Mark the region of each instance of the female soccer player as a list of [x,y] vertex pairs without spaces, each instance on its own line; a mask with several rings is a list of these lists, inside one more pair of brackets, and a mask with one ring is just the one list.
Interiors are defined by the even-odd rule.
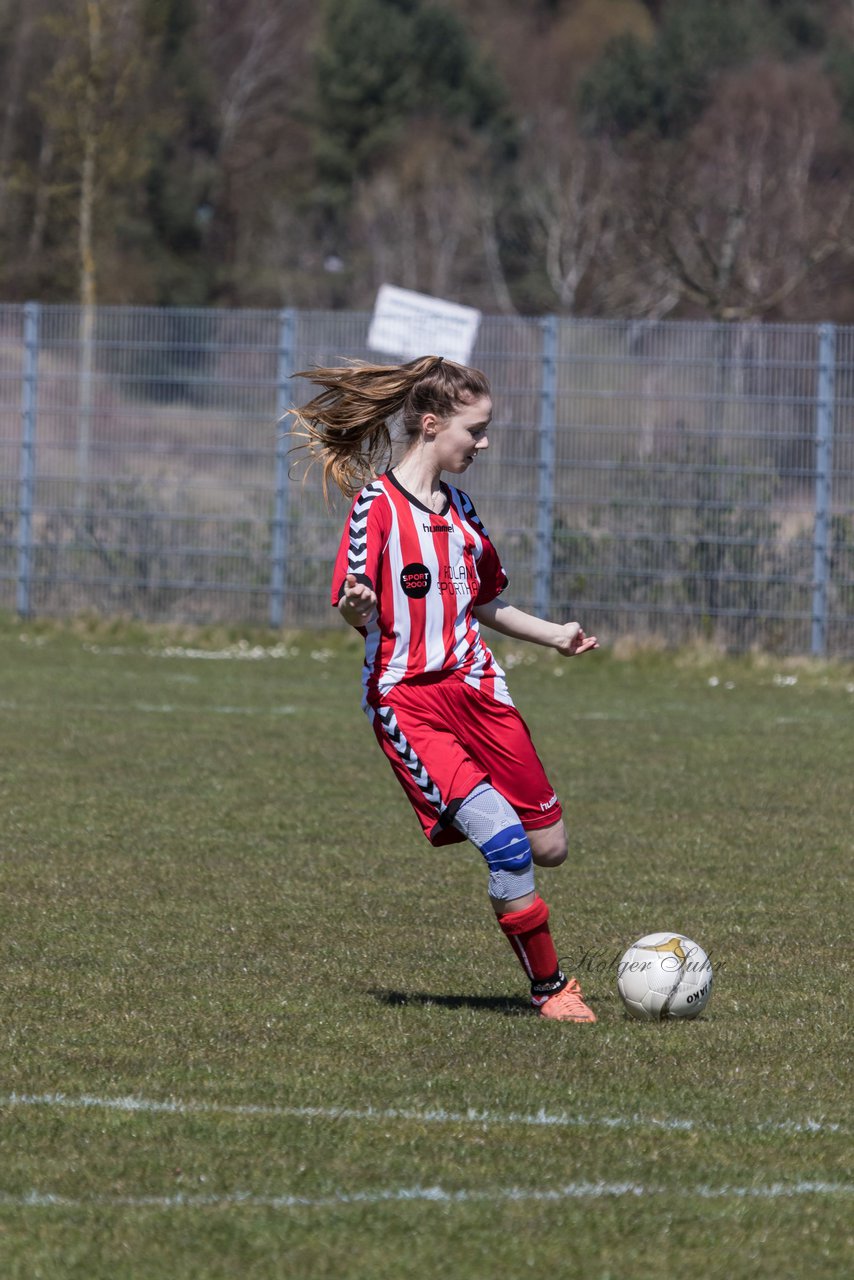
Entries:
[[[379,742],[433,847],[469,839],[485,858],[489,873],[488,891],[498,923],[512,945],[530,981],[532,1005],[547,1019],[593,1023],[597,1017],[584,1001],[578,983],[562,973],[548,926],[549,910],[535,888],[533,867],[556,867],[566,859],[567,845],[561,805],[507,690],[504,673],[482,638],[480,624],[514,638],[550,647],[569,658],[599,647],[576,622],[556,624],[528,614],[499,599],[508,582],[496,551],[467,494],[441,480],[442,472],[461,476],[487,446],[492,404],[488,382],[482,372],[430,355],[407,364],[318,368],[298,374],[324,389],[294,414],[310,452],[322,460],[325,489],[331,478],[352,502],[334,568],[331,599],[343,618],[364,636],[363,704]],[[391,456],[394,422],[405,432],[405,451],[396,466],[377,474]]]

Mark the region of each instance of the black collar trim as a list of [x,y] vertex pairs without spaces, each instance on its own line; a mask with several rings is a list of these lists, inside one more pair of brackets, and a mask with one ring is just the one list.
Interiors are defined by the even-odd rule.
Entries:
[[441,481],[440,486],[445,500],[442,510],[438,512],[428,507],[413,495],[402,485],[394,474],[393,467],[385,474],[388,479],[407,499],[411,504],[433,516],[446,516],[450,510],[451,501],[447,486]]

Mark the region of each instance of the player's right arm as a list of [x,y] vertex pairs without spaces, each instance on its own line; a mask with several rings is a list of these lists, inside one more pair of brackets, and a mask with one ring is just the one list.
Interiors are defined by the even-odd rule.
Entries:
[[388,504],[381,496],[382,491],[377,484],[371,484],[361,491],[355,498],[342,534],[333,571],[331,601],[345,621],[355,628],[362,630],[368,625],[378,609],[383,553],[389,534],[389,519]]
[[355,628],[363,627],[377,606],[377,595],[369,583],[358,581],[353,573],[348,572],[345,577],[343,591],[338,603],[338,609],[343,619]]

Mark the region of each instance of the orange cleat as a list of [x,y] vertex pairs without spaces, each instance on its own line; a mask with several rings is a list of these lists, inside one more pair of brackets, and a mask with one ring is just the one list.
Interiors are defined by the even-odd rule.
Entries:
[[538,1011],[541,1016],[557,1020],[581,1023],[595,1023],[597,1019],[595,1013],[584,1002],[578,981],[572,978],[562,990],[551,996],[540,1006]]

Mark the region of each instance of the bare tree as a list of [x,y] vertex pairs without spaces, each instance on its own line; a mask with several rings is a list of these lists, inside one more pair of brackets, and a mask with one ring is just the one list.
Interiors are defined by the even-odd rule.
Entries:
[[580,288],[596,266],[610,255],[616,224],[614,214],[617,186],[617,164],[607,142],[581,136],[566,112],[554,110],[539,128],[526,153],[522,180],[524,184],[522,207],[527,217],[532,250],[537,256],[558,308],[568,315],[576,310]]
[[365,284],[371,291],[384,281],[452,298],[482,274],[482,241],[479,233],[481,177],[486,170],[485,145],[471,136],[449,136],[438,121],[415,120],[383,165],[357,185],[354,206],[354,244],[367,258]]
[[479,193],[478,206],[479,222],[486,278],[491,290],[492,296],[500,312],[505,315],[519,315],[501,255],[501,240],[499,230],[499,197],[490,184],[485,184]]
[[98,300],[98,261],[108,209],[114,211],[133,192],[143,170],[140,141],[146,127],[145,90],[150,70],[142,40],[137,0],[62,0],[43,21],[53,41],[53,64],[33,98],[40,112],[42,139],[30,242],[33,249],[41,245],[50,202],[59,203],[59,212],[76,224],[76,270],[81,307],[76,506],[82,510],[90,474],[91,434],[94,406],[94,348],[96,305]]
[[318,19],[318,7],[313,0],[230,0],[201,0],[199,29],[217,88],[214,100],[217,140],[210,194],[217,231],[216,247],[223,266],[239,284],[240,295],[268,302],[295,301],[291,286],[305,257],[311,232],[307,219],[294,216],[295,207],[309,185],[310,143],[301,112],[308,91],[311,41]]
[[682,304],[718,319],[746,319],[785,313],[786,304],[815,277],[822,264],[849,251],[848,221],[854,189],[850,166],[843,162],[838,110],[829,84],[814,64],[792,66],[768,63],[722,79],[713,102],[686,140],[636,152],[633,162],[632,200],[624,208],[625,240],[637,269],[622,281],[626,291],[620,301],[634,310],[650,314],[666,297],[672,306]]
[[492,300],[504,314],[547,308],[567,312],[600,309],[608,304],[601,291],[609,276],[622,196],[619,181],[619,159],[605,143],[581,134],[575,108],[580,80],[613,36],[629,32],[646,39],[653,26],[641,0],[604,5],[598,0],[579,0],[565,6],[523,5],[511,1],[493,6],[469,5],[471,23],[498,66],[510,93],[519,126],[519,157],[501,177],[480,182],[479,215],[487,286]]

